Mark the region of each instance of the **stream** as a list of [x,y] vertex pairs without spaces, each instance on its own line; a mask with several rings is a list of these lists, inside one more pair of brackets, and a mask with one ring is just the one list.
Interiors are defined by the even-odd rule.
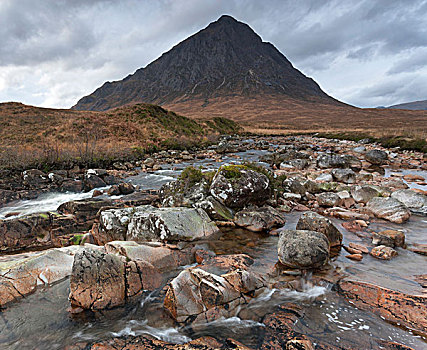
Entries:
[[[73,316],[68,311],[69,279],[64,280],[50,287],[39,288],[36,292],[0,312],[0,349],[59,349],[78,342],[101,340],[115,336],[147,334],[159,339],[174,343],[184,343],[205,335],[224,339],[230,337],[250,347],[257,348],[266,330],[262,320],[278,306],[286,302],[292,302],[302,306],[304,315],[297,321],[296,330],[320,341],[343,346],[347,344],[365,349],[378,346],[377,340],[391,340],[418,349],[427,349],[427,340],[408,329],[387,322],[380,317],[357,308],[336,293],[327,282],[314,284],[312,276],[299,276],[299,286],[297,290],[285,289],[268,289],[239,310],[233,317],[220,319],[207,324],[179,328],[163,310],[161,289],[136,298],[131,304],[102,312],[86,312]],[[410,276],[427,272],[427,258],[398,247],[399,256],[389,261],[380,261],[368,255],[360,262],[356,263],[345,258],[344,250],[332,261],[325,274],[332,275],[335,271],[393,288],[410,292],[421,289]],[[254,269],[261,271],[274,271],[277,260],[277,237],[238,229],[222,228],[223,233],[218,240],[205,242],[201,244],[217,254],[228,254],[245,253],[255,259]],[[223,164],[245,161],[255,161],[267,151],[248,151],[222,157],[222,163],[207,159],[178,164],[162,165],[163,169],[153,173],[141,173],[125,180],[144,189],[157,189],[163,184],[176,178],[187,165],[201,166],[207,170],[213,170]],[[16,202],[0,209],[0,219],[5,218],[8,213],[19,212],[18,215],[53,210],[66,201],[91,197],[92,192],[84,193],[55,193],[45,194],[34,200]],[[371,223],[370,229],[398,228],[404,230],[408,243],[425,243],[426,217],[413,215],[407,223],[400,225],[378,220]],[[363,242],[361,238],[343,228],[341,220],[332,219],[343,234],[343,244]],[[294,228],[301,213],[293,212],[285,215],[287,220],[285,228]],[[167,274],[172,278],[181,271],[182,267]],[[272,276],[279,281],[284,276]]]

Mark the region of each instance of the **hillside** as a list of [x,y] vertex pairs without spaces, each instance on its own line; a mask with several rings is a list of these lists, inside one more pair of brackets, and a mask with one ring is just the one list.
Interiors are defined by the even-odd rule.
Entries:
[[9,164],[26,163],[33,161],[44,161],[53,162],[68,159],[78,159],[86,161],[96,158],[100,159],[127,156],[133,153],[142,153],[154,147],[181,148],[214,140],[221,134],[228,133],[234,133],[239,130],[239,126],[233,122],[224,118],[214,118],[202,122],[198,122],[162,108],[156,105],[140,104],[114,109],[107,112],[95,112],[40,108],[17,103],[1,103],[0,108],[0,166],[5,166]]
[[427,110],[427,100],[420,100],[422,101],[417,101],[393,105],[386,108],[392,109],[396,109],[413,110]]

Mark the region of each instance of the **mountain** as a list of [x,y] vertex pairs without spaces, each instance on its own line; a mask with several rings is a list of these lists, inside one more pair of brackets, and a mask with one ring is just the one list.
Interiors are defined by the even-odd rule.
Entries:
[[420,100],[422,101],[417,101],[393,105],[386,108],[392,109],[396,109],[413,110],[427,110],[427,100]]
[[246,24],[238,21],[230,16],[224,15],[214,22],[210,23],[207,27],[183,41],[144,68],[139,69],[133,74],[120,81],[108,82],[91,94],[79,100],[73,109],[80,110],[105,110],[127,104],[142,102],[164,105],[178,111],[183,107],[190,106],[190,111],[196,113],[211,104],[216,104],[221,97],[229,100],[237,97],[247,99],[263,96],[277,100],[283,99],[306,102],[320,102],[324,104],[340,104],[321,90],[318,84],[293,67],[289,60],[271,44],[265,42]]

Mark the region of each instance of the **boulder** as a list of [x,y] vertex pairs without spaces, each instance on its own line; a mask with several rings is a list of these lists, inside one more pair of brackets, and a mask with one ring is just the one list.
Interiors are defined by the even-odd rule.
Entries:
[[407,189],[403,189],[395,191],[391,195],[391,197],[397,200],[402,203],[407,207],[413,212],[415,213],[427,215],[427,196],[423,194],[415,192],[411,190]]
[[378,189],[373,186],[367,185],[362,186],[356,185],[351,188],[351,194],[354,200],[359,203],[366,203],[370,200],[375,197],[379,197],[381,194],[378,190]]
[[286,221],[282,213],[275,209],[270,206],[262,206],[264,207],[245,209],[236,213],[233,222],[238,226],[243,227],[251,231],[257,232],[270,230],[275,227],[282,226],[284,225]]
[[317,159],[317,163],[318,167],[323,168],[347,168],[349,167],[349,163],[347,158],[346,157],[335,154],[322,154],[324,155],[320,155]]
[[209,322],[222,317],[230,317],[234,315],[238,307],[242,304],[246,304],[251,297],[259,290],[264,287],[264,283],[260,276],[243,270],[236,270],[220,276],[205,271],[199,268],[193,268],[182,271],[168,286],[164,303],[166,309],[177,322],[182,323],[193,323]]
[[204,239],[218,232],[219,230],[215,223],[209,217],[204,210],[200,209],[179,207],[169,208],[157,208],[146,206],[147,210],[137,210],[133,215],[127,227],[126,239],[139,242],[150,241],[192,241],[198,239]]
[[349,169],[332,169],[332,174],[335,181],[342,182],[349,184],[355,183],[356,179],[356,174],[353,170]]
[[137,209],[133,208],[124,208],[120,209],[110,209],[101,211],[99,218],[99,223],[94,225],[92,231],[92,235],[98,245],[103,245],[108,242],[113,241],[122,241],[126,240],[127,228],[131,218]]
[[11,302],[15,301],[35,291],[38,285],[50,285],[67,277],[71,274],[74,257],[74,255],[83,248],[79,246],[73,246],[64,248],[53,248],[40,252],[6,256],[0,257],[0,308]]
[[296,228],[298,230],[304,230],[320,232],[324,234],[328,239],[330,246],[338,246],[342,244],[343,237],[341,233],[331,220],[314,212],[310,211],[304,213],[299,219]]
[[381,150],[372,150],[365,153],[365,160],[374,165],[381,165],[386,163],[388,159],[388,156],[386,152]]
[[336,193],[332,192],[324,192],[319,194],[318,195],[317,193],[316,198],[320,206],[329,207],[333,207],[338,206],[341,200],[339,196]]
[[88,192],[95,188],[105,187],[107,185],[106,184],[99,176],[92,174],[86,174],[83,181],[83,190],[84,192]]
[[383,219],[396,223],[402,223],[407,221],[410,217],[410,212],[406,206],[397,200],[393,198],[385,198],[375,197],[368,202],[366,206],[367,210],[377,217]]
[[318,175],[315,180],[321,182],[329,182],[333,181],[333,178],[331,174],[327,173],[323,173],[323,174]]
[[217,200],[211,196],[207,196],[205,199],[195,203],[194,207],[203,209],[208,214],[211,219],[216,220],[232,220],[234,216],[234,211],[227,207]]
[[376,233],[373,233],[373,237],[372,242],[375,245],[384,245],[390,247],[404,247],[405,245],[405,235],[403,232],[395,230],[387,230]]
[[125,303],[127,298],[140,294],[144,290],[153,290],[157,288],[161,285],[161,276],[158,270],[149,263],[143,260],[129,260],[122,256],[108,253],[103,250],[96,250],[91,248],[87,248],[75,255],[73,265],[70,281],[70,293],[69,297],[72,307],[85,309],[96,310],[106,309],[121,305]]
[[234,166],[224,166],[219,169],[214,178],[210,187],[210,192],[213,197],[226,206],[230,208],[242,208],[249,204],[262,205],[270,198],[271,192],[269,187],[270,183],[267,176],[244,166],[232,165]]
[[303,180],[298,178],[292,177],[291,177],[284,180],[283,185],[285,192],[289,192],[294,194],[298,194],[302,196],[306,194],[306,188],[303,184]]
[[167,246],[159,245],[138,244],[137,242],[131,241],[112,241],[105,245],[106,252],[109,253],[123,256],[128,261],[143,260],[152,265],[157,269],[161,271],[169,271],[180,266],[188,265],[194,263],[194,257],[190,250],[182,250],[172,249]]
[[25,170],[22,174],[23,182],[24,180],[24,185],[32,187],[45,187],[50,181],[50,180],[47,175],[43,172],[37,169],[28,169],[30,170]]
[[410,328],[426,333],[427,331],[427,309],[425,306],[427,303],[427,295],[413,295],[400,292],[373,284],[360,281],[355,281],[347,279],[341,279],[338,284],[338,292],[351,301],[358,308],[372,312],[382,317],[388,321],[394,323],[399,323],[404,326]]
[[398,255],[396,250],[390,247],[383,245],[381,245],[376,247],[371,250],[370,255],[378,259],[385,260],[390,260],[394,257]]
[[130,183],[120,183],[118,186],[121,195],[127,195],[133,193],[135,191],[135,187]]
[[280,232],[278,244],[278,253],[279,261],[284,265],[288,267],[302,269],[311,269],[323,267],[328,262],[329,256],[329,239],[322,233],[314,231],[302,230],[285,230]]

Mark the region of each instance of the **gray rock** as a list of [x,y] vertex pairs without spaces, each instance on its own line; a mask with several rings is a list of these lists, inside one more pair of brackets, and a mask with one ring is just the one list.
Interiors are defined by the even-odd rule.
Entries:
[[317,159],[317,163],[318,167],[323,168],[347,168],[349,167],[349,163],[347,158],[346,157],[335,154],[322,154],[324,155],[320,155]]
[[381,165],[386,163],[388,159],[388,156],[386,152],[381,150],[370,150],[372,151],[368,151],[365,155],[365,160],[372,164],[377,165]]
[[283,226],[286,222],[284,216],[277,210],[269,206],[262,206],[264,207],[257,208],[245,209],[236,213],[234,219],[234,223],[238,226],[243,227],[251,231],[257,232],[269,230],[274,227]]
[[92,174],[88,174],[86,175],[85,175],[83,183],[83,190],[86,192],[88,192],[95,188],[105,187],[107,185],[106,184],[101,178],[96,175]]
[[226,206],[233,209],[236,208],[242,208],[249,204],[262,205],[269,199],[271,194],[269,184],[270,186],[269,179],[265,175],[244,167],[234,166],[232,170],[227,167],[220,168],[214,178],[210,187],[210,192],[213,197]]
[[323,267],[328,262],[329,256],[329,239],[322,233],[314,231],[302,230],[285,230],[281,231],[278,243],[278,257],[280,262],[287,267],[303,269],[311,269]]
[[401,189],[403,190],[398,190],[392,193],[391,197],[401,202],[413,212],[415,213],[427,215],[427,196],[413,191],[408,189]]
[[316,177],[315,181],[329,182],[333,181],[333,179],[332,175],[327,173],[323,173]]
[[340,202],[340,198],[336,193],[332,192],[326,192],[315,195],[320,206],[331,207],[333,207],[338,206]]
[[306,192],[306,188],[303,184],[304,180],[299,178],[293,177],[291,177],[284,180],[283,185],[285,191],[288,192],[301,195],[302,196],[304,196]]
[[370,200],[367,204],[366,208],[374,215],[379,218],[387,220],[396,223],[402,223],[407,221],[411,215],[410,212],[406,206],[397,200],[393,198],[385,198],[375,197]]
[[362,186],[356,185],[351,188],[351,194],[354,200],[359,203],[366,203],[370,200],[375,197],[379,197],[381,194],[379,190],[373,186],[368,185]]
[[341,182],[343,182],[349,184],[354,183],[356,179],[356,174],[353,170],[349,169],[333,169],[332,172],[333,177],[336,181]]
[[199,268],[185,269],[169,284],[164,301],[164,306],[175,320],[180,323],[191,323],[195,324],[208,322],[223,317],[230,317],[234,315],[240,305],[245,304],[264,286],[263,280],[257,275],[244,270],[236,270],[220,276],[205,271]]
[[137,211],[132,217],[129,223],[126,236],[126,240],[133,240],[138,242],[151,241],[191,241],[206,238],[218,232],[218,227],[211,220],[203,209],[178,207],[174,208],[156,208]]
[[324,234],[328,239],[330,246],[338,246],[342,244],[342,240],[343,236],[336,226],[333,224],[331,220],[321,215],[311,211],[306,212],[300,217],[296,227],[297,230],[304,230],[320,232]]

